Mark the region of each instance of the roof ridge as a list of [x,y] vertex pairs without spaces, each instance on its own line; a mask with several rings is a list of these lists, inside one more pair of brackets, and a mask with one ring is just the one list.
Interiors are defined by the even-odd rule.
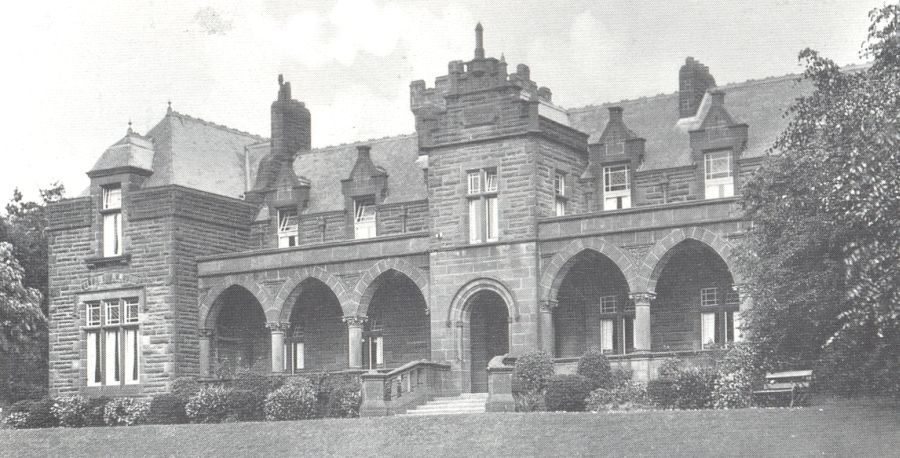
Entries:
[[391,135],[378,138],[373,138],[351,142],[328,145],[321,147],[311,148],[310,151],[324,152],[327,150],[335,150],[352,146],[377,143],[383,143],[392,140],[406,139],[411,138],[417,135],[414,131],[413,133]]
[[261,143],[269,140],[268,138],[224,125],[209,121],[179,112],[173,109],[166,115],[174,115],[181,118],[197,122],[215,128],[250,137],[256,139]]

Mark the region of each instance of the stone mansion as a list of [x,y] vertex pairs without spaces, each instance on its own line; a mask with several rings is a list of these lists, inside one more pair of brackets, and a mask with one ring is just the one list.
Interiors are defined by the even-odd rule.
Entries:
[[88,173],[90,185],[83,195],[50,205],[50,393],[145,396],[167,391],[175,377],[215,377],[242,368],[267,373],[322,371],[385,373],[420,361],[440,367],[445,391],[464,393],[488,390],[488,364],[494,356],[544,349],[563,370],[589,349],[599,349],[642,379],[651,378],[662,357],[697,358],[741,337],[739,312],[749,305],[743,298],[733,249],[749,225],[735,197],[786,123],[784,110],[810,87],[789,76],[718,86],[708,67],[689,57],[679,71],[677,93],[572,109],[554,105],[551,90],[532,81],[527,64],[509,69],[505,60],[486,56],[479,24],[473,58],[452,61],[430,88],[423,80],[410,83],[410,97],[415,133],[345,145],[311,149],[311,113],[282,78],[271,111],[270,139],[184,115],[169,108],[157,125],[143,135],[132,130],[102,153]]

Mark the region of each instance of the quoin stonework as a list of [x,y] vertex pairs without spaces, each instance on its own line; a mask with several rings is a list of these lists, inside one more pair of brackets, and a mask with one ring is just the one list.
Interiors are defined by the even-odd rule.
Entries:
[[[718,86],[710,69],[689,56],[677,74],[678,93],[573,109],[556,106],[550,89],[532,81],[527,64],[509,68],[504,58],[487,57],[479,24],[473,59],[449,61],[447,75],[410,84],[411,134],[340,146],[311,149],[311,112],[281,77],[272,110],[270,139],[184,115],[169,107],[159,123],[143,135],[131,130],[102,154],[88,172],[92,184],[83,195],[50,205],[50,389],[55,394],[150,396],[168,391],[177,376],[218,377],[244,368],[264,373],[346,371],[376,375],[406,367],[429,367],[427,375],[447,393],[487,392],[491,358],[543,349],[555,357],[559,372],[571,370],[578,357],[591,348],[606,352],[614,364],[631,368],[637,379],[649,379],[665,357],[698,358],[740,338],[741,311],[751,306],[743,297],[733,249],[749,225],[735,196],[786,122],[781,113],[808,88],[789,76]],[[412,372],[404,383],[418,383],[425,372]]]

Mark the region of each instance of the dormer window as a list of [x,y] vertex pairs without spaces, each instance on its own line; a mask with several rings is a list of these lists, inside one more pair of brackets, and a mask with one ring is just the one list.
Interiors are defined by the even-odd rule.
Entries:
[[298,245],[298,234],[299,218],[297,208],[293,207],[286,207],[277,210],[278,218],[278,248],[294,247]]
[[631,207],[630,171],[630,167],[627,165],[605,166],[603,169],[604,185],[603,206],[603,210],[607,210],[626,209]]
[[706,153],[704,158],[705,170],[705,199],[711,199],[731,197],[734,195],[734,186],[732,166],[732,155],[730,150],[726,150]]
[[122,239],[123,235],[122,224],[122,192],[120,184],[115,184],[102,187],[102,206],[101,213],[103,222],[102,229],[102,251],[104,257],[112,257],[123,255]]
[[374,198],[370,198],[354,199],[354,239],[364,239],[376,237],[377,213]]
[[567,196],[566,181],[566,176],[560,172],[556,172],[554,177],[555,199],[555,216],[564,216],[566,213]]

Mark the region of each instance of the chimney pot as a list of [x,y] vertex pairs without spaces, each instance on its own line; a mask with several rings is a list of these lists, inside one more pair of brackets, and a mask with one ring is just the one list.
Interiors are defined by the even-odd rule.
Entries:
[[608,107],[609,114],[609,118],[610,122],[614,122],[619,123],[623,122],[623,108],[618,106]]
[[517,70],[516,72],[521,79],[526,81],[530,81],[530,68],[525,64],[518,64],[517,66]]

